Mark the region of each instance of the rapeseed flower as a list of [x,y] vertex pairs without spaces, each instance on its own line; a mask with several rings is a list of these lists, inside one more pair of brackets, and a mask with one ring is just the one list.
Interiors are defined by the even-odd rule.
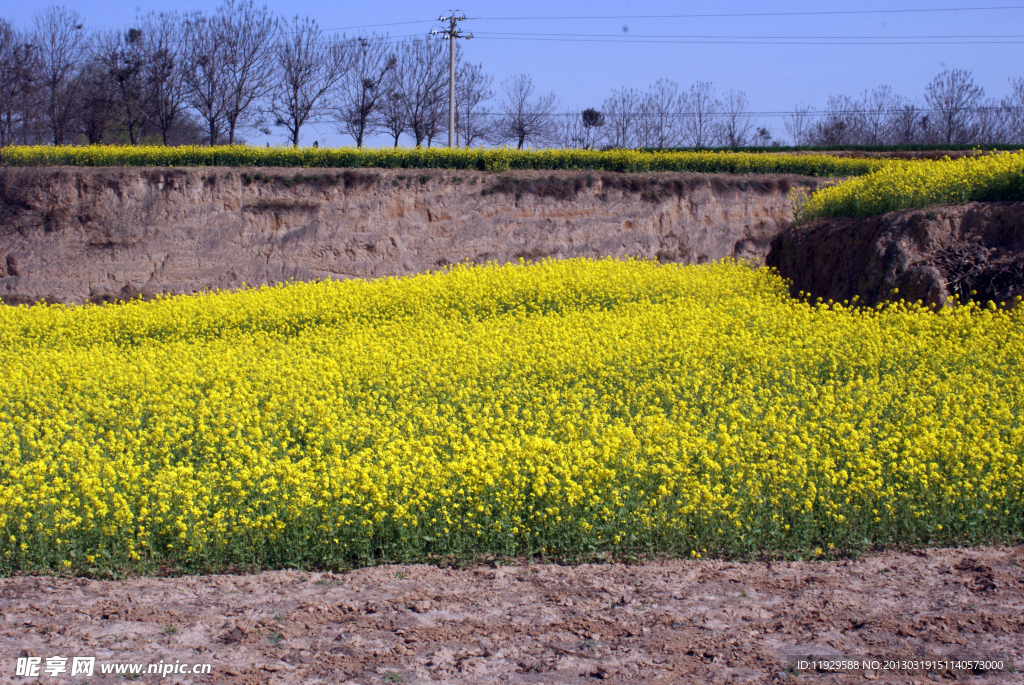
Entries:
[[473,554],[563,556],[654,552],[691,557],[850,550],[868,545],[978,542],[1019,537],[1024,516],[1024,307],[1006,311],[970,305],[934,311],[911,303],[868,309],[795,301],[775,272],[730,262],[690,266],[607,259],[475,267],[403,278],[300,284],[108,305],[0,307],[0,570],[87,571],[168,563],[199,571],[232,565],[334,567],[378,561],[420,561]]

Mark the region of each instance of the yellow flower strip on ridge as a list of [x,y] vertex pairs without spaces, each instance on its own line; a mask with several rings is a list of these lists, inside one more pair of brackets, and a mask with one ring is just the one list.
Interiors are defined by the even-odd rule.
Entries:
[[852,217],[878,215],[897,210],[944,204],[963,204],[973,201],[1024,201],[1024,151],[1015,153],[1004,152],[977,157],[907,162],[889,162],[880,170],[814,192],[797,213],[799,222],[827,216],[848,216]]
[[688,267],[633,261],[575,260],[479,268],[371,282],[325,282],[107,306],[0,308],[0,528],[3,571],[148,569],[165,561],[185,569],[216,570],[231,564],[335,566],[384,560],[408,561],[490,554],[592,555],[598,552],[733,555],[855,549],[874,544],[940,544],[1016,539],[1024,519],[1024,433],[1020,418],[1024,387],[1024,313],[967,306],[934,312],[910,306],[869,309],[816,306],[788,298],[784,283],[771,272],[726,262]]
[[759,174],[789,174],[824,177],[855,176],[881,168],[885,161],[875,159],[838,157],[825,154],[803,155],[706,151],[652,152],[636,150],[614,150],[606,151],[559,149],[528,150],[481,148],[459,149],[435,148],[309,148],[238,146],[55,146],[13,146],[0,149],[0,166],[174,166],[289,167],[312,168],[417,168],[472,169],[483,171],[505,171],[511,169],[556,170],[560,169],[629,172],[668,171],[704,173]]

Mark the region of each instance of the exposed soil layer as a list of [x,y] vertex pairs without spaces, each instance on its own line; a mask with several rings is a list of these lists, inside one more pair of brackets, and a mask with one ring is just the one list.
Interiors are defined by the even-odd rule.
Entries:
[[500,174],[470,171],[357,169],[339,170],[198,168],[0,168],[0,298],[9,303],[106,301],[166,293],[185,293],[295,280],[381,277],[437,270],[453,263],[577,257],[633,257],[692,264],[729,257],[760,261],[767,252],[772,238],[792,221],[790,190],[797,186],[813,191],[823,179],[783,176],[704,175],[675,173],[619,174],[607,172],[512,172]]
[[[902,674],[862,672],[856,674],[786,673],[788,656],[824,655],[888,657],[1001,655],[1024,667],[1024,546],[874,554],[861,559],[825,562],[741,563],[693,560],[654,564],[563,567],[555,565],[487,566],[458,571],[425,566],[384,566],[334,574],[281,571],[253,575],[131,579],[123,581],[38,577],[0,579],[0,651],[4,656],[0,682],[33,682],[13,675],[16,656],[95,656],[99,662],[212,664],[211,676],[142,676],[143,682],[289,683],[581,683],[599,679],[643,683],[850,683],[873,679],[888,683],[952,682],[949,673]],[[1024,683],[1024,673],[957,676],[957,682]],[[122,677],[96,675],[87,682],[124,682]],[[40,683],[79,682],[43,676]]]
[[904,210],[867,218],[824,218],[786,229],[775,238],[765,264],[776,267],[781,275],[792,282],[792,291],[839,302],[857,297],[860,303],[871,305],[896,298],[935,304],[945,304],[951,296],[962,302],[972,299],[983,302],[1010,303],[1018,296],[1024,296],[1024,202],[995,202]]

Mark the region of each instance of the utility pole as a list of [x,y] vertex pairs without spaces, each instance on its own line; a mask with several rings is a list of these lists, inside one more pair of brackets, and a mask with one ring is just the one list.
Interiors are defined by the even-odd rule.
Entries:
[[464,14],[456,14],[457,10],[452,10],[448,16],[442,15],[438,20],[442,22],[448,22],[448,26],[444,28],[431,30],[431,35],[441,35],[449,40],[450,46],[449,85],[449,115],[448,138],[448,148],[456,147],[455,135],[455,39],[459,38],[468,39],[474,38],[472,34],[463,32],[458,26],[458,22],[466,19]]

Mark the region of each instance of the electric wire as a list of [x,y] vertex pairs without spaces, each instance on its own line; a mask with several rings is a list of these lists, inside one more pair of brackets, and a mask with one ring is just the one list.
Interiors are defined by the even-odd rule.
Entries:
[[880,37],[876,39],[848,39],[843,37],[795,40],[789,39],[748,39],[744,37],[730,37],[718,39],[695,38],[691,39],[632,38],[618,37],[551,37],[497,36],[475,31],[475,37],[484,40],[583,43],[652,44],[735,45],[819,45],[823,46],[842,45],[877,45],[881,46],[942,45],[1013,45],[1024,44],[1024,40],[931,40],[926,38],[919,40],[887,40]]
[[990,6],[988,7],[927,8],[913,9],[863,10],[846,10],[824,11],[731,13],[700,13],[665,15],[624,15],[578,16],[518,17],[470,17],[469,20],[490,21],[577,20],[637,19],[704,18],[786,17],[799,16],[861,15],[884,14],[934,13],[947,12],[991,11],[1023,10],[1024,6]]

